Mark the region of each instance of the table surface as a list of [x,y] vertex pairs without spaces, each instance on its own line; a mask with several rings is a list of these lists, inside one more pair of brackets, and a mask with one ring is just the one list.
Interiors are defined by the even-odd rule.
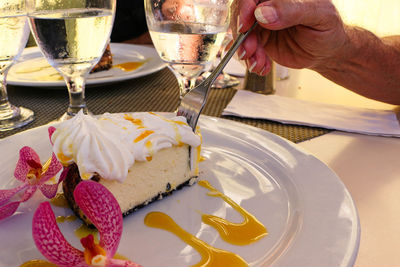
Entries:
[[[272,132],[299,144],[299,146],[313,154],[335,171],[351,193],[359,213],[361,228],[361,240],[359,254],[355,263],[355,267],[381,266],[390,267],[400,266],[400,255],[398,251],[400,236],[400,199],[397,194],[400,190],[400,167],[398,156],[400,149],[400,138],[392,138],[360,135],[304,126],[285,125],[275,122],[263,120],[244,119],[224,116],[226,118],[252,125]],[[171,112],[175,110],[178,104],[178,90],[175,78],[167,68],[148,76],[111,85],[86,88],[87,102],[90,110],[95,114],[107,112],[156,111]],[[387,109],[393,106],[362,98],[328,81],[317,74],[307,70],[296,71],[290,70],[290,79],[278,82],[276,94],[303,99],[340,104]],[[9,86],[9,98],[12,103],[34,109],[36,116],[35,122],[23,128],[0,133],[0,139],[27,129],[45,124],[59,118],[67,108],[68,98],[66,89],[50,89]],[[213,89],[204,112],[207,115],[220,117],[223,110],[237,90],[236,89]]]
[[[391,267],[400,267],[400,255],[399,251],[400,237],[400,230],[399,226],[400,220],[400,162],[399,158],[400,144],[400,138],[380,137],[334,131],[297,144],[308,151],[329,166],[339,177],[345,185],[354,199],[359,215],[361,230],[360,246],[355,267],[374,267],[378,266]],[[292,71],[290,79],[279,86],[278,94],[313,101],[359,107],[364,107],[378,109],[391,109],[398,110],[398,107],[364,98],[349,91],[325,79],[317,73],[307,70]]]

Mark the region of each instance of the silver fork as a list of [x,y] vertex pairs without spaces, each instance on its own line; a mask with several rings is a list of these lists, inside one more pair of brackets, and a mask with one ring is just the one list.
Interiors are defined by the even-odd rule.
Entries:
[[245,33],[240,33],[235,41],[231,47],[222,59],[218,65],[207,78],[184,96],[181,101],[180,105],[177,110],[177,115],[186,117],[188,123],[191,128],[195,131],[198,120],[201,113],[206,103],[208,94],[212,84],[222,71],[243,41],[248,35],[256,26],[258,22],[255,22],[249,30]]

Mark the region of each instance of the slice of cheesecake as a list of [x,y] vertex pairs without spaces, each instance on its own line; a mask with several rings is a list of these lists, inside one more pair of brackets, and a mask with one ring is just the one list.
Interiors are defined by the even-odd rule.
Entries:
[[183,117],[176,117],[168,118],[152,113],[107,114],[97,117],[80,114],[70,120],[62,123],[58,126],[52,137],[54,153],[63,164],[69,167],[67,177],[63,183],[63,188],[66,199],[75,213],[87,223],[90,224],[76,205],[72,194],[75,187],[82,179],[92,179],[106,186],[116,198],[124,216],[152,202],[170,194],[175,190],[195,182],[198,174],[198,166],[201,140],[200,135],[193,133]]

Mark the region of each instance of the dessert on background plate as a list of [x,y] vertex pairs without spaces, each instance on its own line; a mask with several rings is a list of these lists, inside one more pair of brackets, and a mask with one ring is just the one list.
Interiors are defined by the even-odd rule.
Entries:
[[91,73],[107,70],[111,69],[113,65],[113,61],[110,44],[108,44],[102,56],[99,61],[93,68],[91,71]]

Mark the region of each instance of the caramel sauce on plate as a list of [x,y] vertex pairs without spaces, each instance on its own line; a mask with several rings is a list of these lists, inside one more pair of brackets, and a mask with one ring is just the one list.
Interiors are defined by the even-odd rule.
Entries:
[[205,187],[211,191],[206,195],[214,197],[218,197],[222,199],[243,216],[244,220],[240,223],[233,223],[222,218],[213,215],[205,214],[202,215],[202,221],[207,224],[215,228],[219,233],[222,239],[227,242],[236,245],[247,245],[257,241],[268,234],[266,227],[251,214],[228,197],[220,192],[210,185],[208,181],[203,180],[198,182],[199,185]]
[[[219,197],[239,213],[243,216],[244,220],[240,223],[234,223],[217,216],[206,214],[202,214],[202,221],[207,224],[215,228],[219,233],[222,239],[227,242],[236,245],[247,245],[257,241],[268,234],[266,227],[251,214],[231,199],[213,187],[208,181],[202,180],[197,183],[210,191],[206,195],[213,197]],[[232,266],[239,267],[248,265],[245,260],[236,254],[222,249],[216,248],[210,245],[184,230],[167,214],[160,212],[150,212],[145,217],[144,222],[146,226],[162,229],[172,233],[199,252],[201,260],[192,267],[209,267]],[[99,241],[97,229],[90,228],[83,224],[74,231],[76,237],[80,239],[92,234],[97,244]],[[20,267],[53,267],[57,266],[50,262],[42,260],[31,260],[22,264]],[[61,207],[67,207],[67,203],[63,194],[58,194],[50,201],[53,205]],[[74,214],[69,216],[58,216],[56,219],[58,223],[62,223],[66,221],[73,221],[77,219]],[[127,258],[117,253],[113,258],[127,260]]]
[[211,267],[232,266],[239,267],[248,265],[240,256],[230,252],[213,247],[203,241],[192,235],[183,229],[173,221],[173,219],[164,213],[160,212],[151,212],[146,215],[144,220],[145,224],[150,227],[158,228],[163,229],[172,233],[179,237],[183,241],[191,246],[199,252],[201,256],[200,262],[192,266],[195,267],[201,267],[206,266]]
[[20,267],[56,267],[58,266],[50,262],[43,260],[30,260],[20,265]]
[[55,197],[50,200],[50,203],[55,206],[59,207],[68,208],[69,206],[65,197],[63,193],[57,193]]
[[36,77],[35,81],[36,80],[41,81],[63,81],[63,78],[60,74],[56,73],[51,73],[53,74],[44,75]]
[[43,64],[35,67],[21,68],[20,68],[15,72],[18,74],[25,74],[35,72],[37,72],[48,69],[53,69],[52,66],[45,62],[46,63],[41,63]]
[[83,224],[79,227],[80,228],[75,229],[74,234],[75,232],[75,236],[79,239],[86,237],[90,234],[92,234],[96,243],[98,243],[99,239],[98,237],[98,233],[97,229],[88,227],[87,225]]
[[57,216],[56,218],[56,222],[59,223],[63,223],[67,221],[70,222],[74,221],[78,218],[74,215],[69,215],[67,216]]
[[122,70],[127,72],[135,70],[141,67],[145,62],[141,61],[142,62],[138,61],[140,62],[127,62],[119,64],[113,66],[113,68],[118,68]]
[[[43,260],[30,260],[20,265],[20,267],[58,267],[58,266],[50,262]],[[116,259],[124,260],[128,261],[129,259],[126,257],[120,254],[116,253],[113,258]]]

